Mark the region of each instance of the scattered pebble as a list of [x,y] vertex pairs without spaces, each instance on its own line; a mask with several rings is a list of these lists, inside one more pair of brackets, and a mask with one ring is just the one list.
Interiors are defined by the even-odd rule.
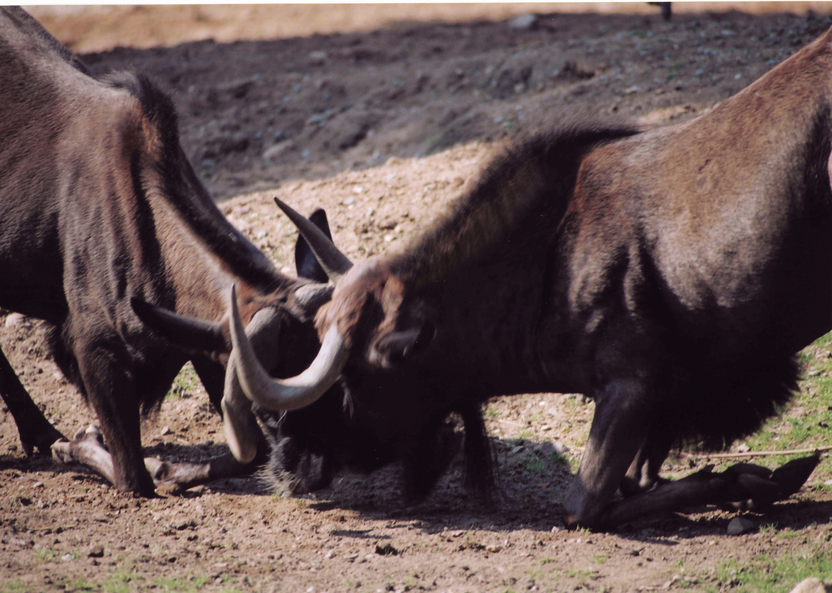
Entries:
[[757,524],[753,521],[744,517],[735,517],[729,524],[727,530],[728,535],[738,535],[756,530]]
[[25,320],[25,316],[19,313],[10,313],[6,318],[5,323],[5,327],[8,328],[23,324]]
[[323,51],[314,51],[309,54],[309,60],[312,64],[317,65],[321,65],[327,60],[328,56],[327,52]]
[[513,29],[522,30],[529,30],[535,28],[538,22],[538,17],[533,14],[524,14],[513,18],[509,22],[509,27]]
[[817,578],[811,577],[805,579],[799,583],[792,589],[790,593],[832,593],[832,584],[824,582]]
[[401,552],[389,543],[386,543],[382,545],[376,545],[375,550],[376,554],[386,556],[393,555],[397,555]]

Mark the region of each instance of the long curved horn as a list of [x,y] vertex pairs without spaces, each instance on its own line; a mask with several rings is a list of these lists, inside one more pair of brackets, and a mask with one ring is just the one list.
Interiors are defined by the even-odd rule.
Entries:
[[182,348],[201,351],[227,352],[231,349],[222,331],[222,325],[178,314],[161,307],[153,305],[134,297],[130,301],[134,311],[141,320],[152,329]]
[[[229,448],[236,459],[242,463],[247,463],[253,459],[257,452],[257,440],[261,433],[252,409],[252,404],[245,394],[239,382],[235,357],[230,356],[227,365],[222,403],[224,431]],[[264,308],[257,312],[250,321],[246,330],[247,335],[256,346],[260,356],[267,360],[276,359],[280,327],[280,317],[273,308]]]
[[322,396],[336,381],[347,360],[349,350],[334,325],[327,333],[317,356],[308,369],[296,377],[280,380],[271,378],[261,365],[243,329],[236,301],[236,290],[233,285],[230,294],[230,319],[233,348],[231,355],[235,371],[244,392],[250,400],[266,409],[274,411],[299,409],[312,403]]
[[241,463],[248,463],[255,457],[257,449],[257,438],[260,432],[249,401],[244,394],[238,379],[234,357],[229,358],[226,372],[223,398],[221,402],[223,413],[223,425],[227,443],[234,457]]
[[277,205],[296,226],[331,281],[336,284],[338,279],[349,271],[353,264],[318,227],[277,198],[274,198]]

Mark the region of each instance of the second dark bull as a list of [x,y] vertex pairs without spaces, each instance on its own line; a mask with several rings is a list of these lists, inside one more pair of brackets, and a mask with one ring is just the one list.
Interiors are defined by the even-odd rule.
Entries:
[[[285,205],[336,285],[332,300],[320,309],[315,320],[323,346],[313,367],[328,368],[321,380],[340,374],[357,422],[378,446],[419,457],[421,433],[457,407],[478,405],[493,396],[535,392],[580,392],[593,397],[597,407],[580,467],[562,505],[567,526],[606,527],[682,501],[710,500],[708,492],[694,495],[693,479],[683,485],[687,498],[671,486],[657,488],[660,468],[672,446],[690,439],[718,448],[758,429],[797,389],[798,369],[794,354],[832,328],[832,194],[829,174],[832,122],[832,30],[731,99],[692,122],[645,132],[622,127],[575,125],[531,139],[496,159],[453,211],[402,253],[353,265]],[[246,395],[263,407],[279,408],[286,396],[286,384],[268,379],[257,366],[238,324],[233,323],[236,365]],[[800,486],[816,462],[810,459],[796,474],[790,466],[769,488],[782,494]],[[731,479],[699,476],[721,490]],[[613,503],[617,490],[632,496]]]

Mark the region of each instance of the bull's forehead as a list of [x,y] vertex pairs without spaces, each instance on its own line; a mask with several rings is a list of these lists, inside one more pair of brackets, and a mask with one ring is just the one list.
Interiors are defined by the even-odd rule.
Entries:
[[390,275],[389,267],[384,259],[378,258],[373,258],[355,265],[338,281],[334,295],[335,298],[346,293],[357,292],[366,292],[384,284],[386,280]]

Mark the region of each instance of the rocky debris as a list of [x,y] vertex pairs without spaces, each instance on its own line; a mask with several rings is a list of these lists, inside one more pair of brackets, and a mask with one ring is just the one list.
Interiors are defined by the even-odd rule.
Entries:
[[753,521],[744,517],[736,517],[731,520],[727,528],[728,535],[738,535],[757,530],[757,524]]
[[26,321],[26,317],[19,313],[11,313],[7,316],[4,324],[6,328],[11,328],[16,326],[23,325]]
[[800,582],[792,589],[790,593],[832,593],[832,584],[817,578],[807,578]]
[[538,17],[534,14],[524,14],[513,18],[509,22],[509,27],[513,29],[522,30],[533,30],[538,24]]

